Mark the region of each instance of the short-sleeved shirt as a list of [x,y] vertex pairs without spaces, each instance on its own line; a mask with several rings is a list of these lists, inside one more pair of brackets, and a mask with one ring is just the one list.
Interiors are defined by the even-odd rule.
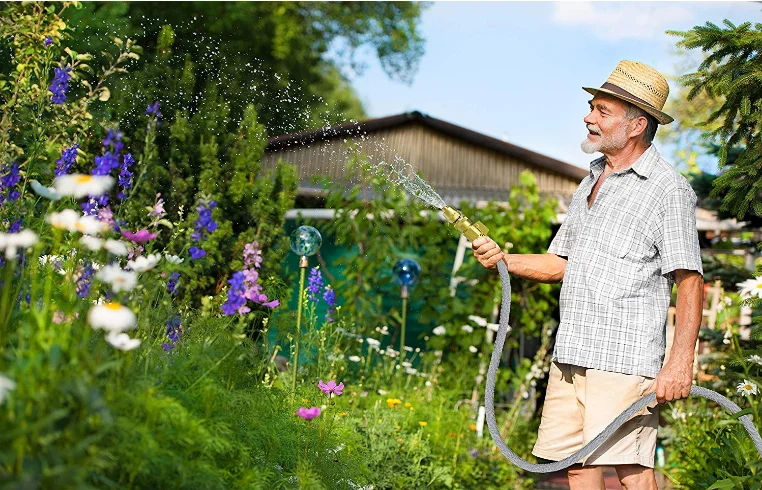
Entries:
[[655,377],[661,370],[665,354],[666,324],[676,269],[696,270],[703,275],[695,216],[696,195],[687,180],[667,163],[652,144],[630,167],[610,174],[600,187],[595,201],[588,210],[587,199],[605,166],[605,156],[591,162],[589,175],[585,177],[573,195],[566,217],[547,252],[568,258],[560,298],[560,320],[553,356],[554,361],[607,371]]

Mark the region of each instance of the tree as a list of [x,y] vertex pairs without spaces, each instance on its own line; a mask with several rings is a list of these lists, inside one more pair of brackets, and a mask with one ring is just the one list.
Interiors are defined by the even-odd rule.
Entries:
[[[682,37],[677,46],[689,49],[701,48],[708,55],[694,72],[680,78],[681,82],[690,89],[687,95],[688,100],[703,96],[719,102],[719,106],[699,125],[707,138],[718,144],[717,153],[722,174],[716,179],[710,197],[723,197],[721,209],[730,211],[739,219],[745,219],[748,212],[762,217],[762,179],[757,178],[762,167],[762,142],[759,135],[762,130],[762,52],[762,24],[745,23],[737,27],[725,19],[724,29],[710,22],[687,31],[668,31],[669,34]],[[735,148],[738,152],[736,159],[731,162],[729,156]]]

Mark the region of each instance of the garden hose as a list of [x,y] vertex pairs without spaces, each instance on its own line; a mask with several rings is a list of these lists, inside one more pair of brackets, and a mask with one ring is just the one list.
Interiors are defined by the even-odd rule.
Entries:
[[[494,406],[494,391],[497,372],[500,362],[505,341],[509,328],[509,318],[511,298],[510,278],[506,264],[500,260],[497,265],[502,285],[502,306],[500,314],[499,326],[488,370],[485,394],[486,417],[489,430],[495,444],[501,452],[505,456],[515,465],[527,471],[537,473],[548,473],[562,470],[580,461],[592,453],[621,426],[630,419],[633,415],[644,407],[656,401],[656,393],[650,393],[634,403],[616,418],[599,434],[581,449],[575,453],[559,461],[545,464],[537,464],[528,462],[517,455],[507,446],[500,433],[495,419]],[[719,404],[733,414],[742,411],[740,407],[724,396],[714,391],[702,387],[691,386],[690,395],[704,397]],[[738,418],[748,433],[762,458],[762,438],[753,423],[750,415],[744,415]]]
[[[611,435],[637,412],[656,401],[656,393],[651,393],[637,401],[613,420],[604,430],[577,452],[557,462],[542,464],[531,463],[521,458],[507,446],[501,435],[495,418],[494,407],[494,392],[498,368],[501,360],[504,345],[509,328],[509,319],[511,300],[510,278],[506,264],[500,260],[497,265],[502,287],[502,299],[499,326],[488,370],[485,394],[486,417],[489,430],[496,446],[511,463],[527,471],[537,473],[551,473],[567,468],[579,462],[599,448]],[[445,218],[455,225],[456,229],[472,241],[481,236],[487,236],[488,230],[481,222],[472,224],[462,213],[446,205],[442,210]],[[716,392],[702,387],[691,386],[690,395],[700,396],[716,402],[733,414],[742,411],[740,407],[724,396]],[[753,423],[750,414],[737,417],[748,433],[762,458],[762,438]]]

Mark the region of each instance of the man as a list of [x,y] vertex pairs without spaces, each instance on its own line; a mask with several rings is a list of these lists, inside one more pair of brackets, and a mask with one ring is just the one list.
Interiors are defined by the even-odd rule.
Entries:
[[[696,196],[688,182],[663,159],[652,144],[658,124],[668,124],[673,119],[662,111],[669,90],[666,80],[653,68],[638,62],[622,61],[601,88],[583,88],[594,96],[585,123],[589,133],[581,145],[586,153],[600,152],[604,156],[591,163],[590,172],[575,191],[566,218],[545,254],[504,254],[491,238],[481,237],[473,242],[474,254],[485,267],[493,268],[502,260],[512,275],[541,282],[563,282],[560,294],[560,319],[539,432],[533,455],[550,460],[560,460],[579,450],[636,400],[655,391],[658,404],[645,408],[619,429],[598,450],[567,471],[571,490],[605,489],[601,466],[614,466],[624,489],[650,490],[657,488],[653,471],[658,419],[658,405],[690,395],[694,350],[702,315],[703,275],[695,219]],[[668,361],[664,364],[666,320],[673,284],[677,282],[677,320],[675,337]]]

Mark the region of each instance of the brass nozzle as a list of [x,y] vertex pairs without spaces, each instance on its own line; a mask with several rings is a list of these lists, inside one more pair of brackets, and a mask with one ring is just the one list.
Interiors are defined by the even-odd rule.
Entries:
[[449,206],[444,206],[442,210],[445,218],[454,225],[454,227],[466,237],[470,242],[481,236],[486,236],[488,232],[488,228],[483,223],[479,222],[473,223],[459,211]]

